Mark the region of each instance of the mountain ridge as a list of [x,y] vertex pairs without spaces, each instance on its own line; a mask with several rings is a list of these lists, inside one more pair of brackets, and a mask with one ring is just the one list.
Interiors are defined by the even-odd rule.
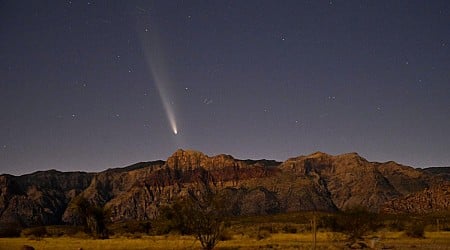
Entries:
[[282,162],[264,159],[258,160],[241,160],[225,154],[209,156],[199,151],[178,149],[166,161],[162,160],[136,163],[122,168],[113,168],[94,173],[78,171],[74,172],[62,172],[55,170],[41,171],[19,176],[4,174],[0,176],[0,223],[16,223],[25,226],[70,223],[76,223],[76,217],[70,205],[72,200],[78,196],[83,196],[92,203],[109,209],[112,221],[153,219],[158,216],[160,208],[170,203],[177,197],[186,195],[188,190],[210,186],[229,194],[233,199],[236,215],[268,214],[296,211],[318,210],[331,212],[361,206],[375,212],[389,212],[406,211],[402,202],[404,198],[411,202],[421,202],[420,198],[408,198],[425,191],[429,193],[440,192],[435,196],[443,202],[425,206],[419,204],[414,211],[429,212],[436,210],[448,209],[450,195],[435,187],[450,182],[449,174],[444,171],[417,169],[390,161],[383,163],[368,161],[355,152],[338,155],[331,155],[321,152],[290,158]]

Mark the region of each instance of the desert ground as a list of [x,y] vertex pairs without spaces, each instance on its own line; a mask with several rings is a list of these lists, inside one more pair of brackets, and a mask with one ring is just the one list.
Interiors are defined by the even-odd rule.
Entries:
[[[21,249],[23,245],[33,246],[36,250],[43,249],[49,250],[66,249],[81,249],[90,250],[99,249],[103,250],[108,249],[134,249],[138,250],[149,249],[201,249],[200,243],[194,237],[177,235],[153,236],[147,236],[131,235],[127,237],[119,236],[104,240],[98,240],[87,238],[81,236],[77,237],[29,238],[24,237],[16,238],[0,238],[0,249],[10,250]],[[290,234],[286,233],[267,234],[262,240],[248,235],[233,235],[227,240],[219,242],[215,249],[313,249],[311,234],[303,233]],[[424,239],[415,239],[407,237],[401,232],[382,232],[365,237],[365,242],[369,248],[376,249],[450,249],[450,232],[426,232]],[[348,249],[343,236],[337,233],[323,232],[319,232],[317,236],[317,242],[316,249]]]

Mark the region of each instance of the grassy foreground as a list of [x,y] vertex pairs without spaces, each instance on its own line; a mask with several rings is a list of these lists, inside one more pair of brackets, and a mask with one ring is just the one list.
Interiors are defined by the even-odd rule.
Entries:
[[[25,238],[0,238],[0,249],[10,250],[19,249],[24,245],[28,245],[32,246],[36,249],[46,249],[50,250],[63,249],[77,249],[81,248],[85,250],[96,249],[106,250],[107,249],[200,249],[200,243],[192,237],[175,235],[168,235],[166,236],[143,236],[137,239],[119,237],[103,240],[86,239],[71,237],[43,238],[38,240]],[[297,234],[275,233],[264,239],[259,240],[245,235],[234,235],[231,240],[219,242],[216,249],[312,249],[311,235],[303,233]],[[430,232],[425,234],[425,239],[413,239],[405,237],[403,233],[388,232],[376,234],[378,240],[372,240],[376,249],[450,249],[450,232]],[[345,242],[340,234],[321,232],[317,238],[317,249],[345,249]],[[372,244],[369,236],[365,242]]]

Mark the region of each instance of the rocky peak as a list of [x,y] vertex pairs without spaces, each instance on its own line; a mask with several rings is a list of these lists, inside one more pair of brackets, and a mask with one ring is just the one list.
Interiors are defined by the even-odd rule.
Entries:
[[350,153],[333,156],[322,152],[316,152],[306,156],[302,156],[294,158],[289,159],[283,163],[282,163],[280,167],[286,170],[290,169],[292,171],[303,174],[307,174],[313,172],[322,172],[349,171],[353,167],[361,168],[365,166],[370,163],[365,159],[360,156],[356,153]]
[[187,150],[179,149],[167,159],[166,164],[169,168],[183,170],[194,169],[200,167],[202,163],[203,162],[209,157],[207,156],[201,152],[193,150]]
[[323,152],[318,151],[316,152],[311,154],[305,157],[309,159],[313,158],[317,159],[318,158],[328,158],[332,156]]
[[435,176],[431,176],[430,174],[420,170],[407,166],[402,165],[392,161],[384,163],[374,163],[376,168],[382,175],[386,177],[396,190],[403,195],[408,195],[406,194],[417,192],[429,187],[433,183],[433,179],[435,179]]

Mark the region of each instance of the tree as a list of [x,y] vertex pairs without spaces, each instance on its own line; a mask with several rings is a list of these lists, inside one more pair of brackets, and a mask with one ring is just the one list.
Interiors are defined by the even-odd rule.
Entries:
[[334,216],[323,217],[322,221],[324,225],[330,228],[334,231],[341,232],[348,236],[349,240],[355,240],[360,239],[368,233],[368,232],[373,231],[378,227],[376,214],[368,212],[367,210],[363,208],[357,207],[338,213]]
[[108,231],[106,227],[107,211],[103,208],[99,206],[92,205],[87,199],[81,196],[79,196],[73,199],[71,204],[73,207],[76,214],[82,223],[85,227],[86,231],[90,232],[95,238],[105,239],[109,237]]
[[210,250],[214,248],[221,238],[225,225],[225,219],[229,213],[226,204],[226,196],[214,192],[209,189],[201,190],[190,190],[185,198],[174,202],[171,207],[170,212],[165,214],[172,223],[172,226],[177,229],[182,233],[194,235],[200,242],[203,249]]

